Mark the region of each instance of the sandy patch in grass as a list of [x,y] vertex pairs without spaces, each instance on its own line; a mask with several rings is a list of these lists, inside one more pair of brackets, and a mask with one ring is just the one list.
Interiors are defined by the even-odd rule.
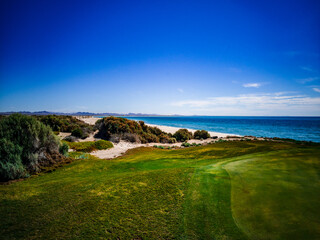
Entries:
[[90,154],[102,159],[107,159],[114,158],[120,156],[126,152],[128,150],[133,148],[145,146],[146,144],[131,143],[129,142],[121,141],[118,143],[114,143],[114,147],[109,149],[101,150],[94,151],[90,153]]

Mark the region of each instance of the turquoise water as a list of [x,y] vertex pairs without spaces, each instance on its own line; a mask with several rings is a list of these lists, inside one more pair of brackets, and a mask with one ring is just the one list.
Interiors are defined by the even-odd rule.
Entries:
[[152,124],[169,126],[182,128],[199,129],[203,129],[208,131],[212,131],[231,134],[246,135],[269,137],[292,138],[290,139],[309,141],[320,142],[320,117],[222,117],[200,116],[192,116],[184,117],[125,117],[134,120],[141,120],[147,123]]

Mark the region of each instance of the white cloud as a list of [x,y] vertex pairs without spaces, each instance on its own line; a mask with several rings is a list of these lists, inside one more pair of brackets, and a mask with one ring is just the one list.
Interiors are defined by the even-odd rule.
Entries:
[[260,83],[245,83],[247,84],[243,84],[242,86],[247,88],[251,87],[258,88],[263,84]]
[[225,114],[226,115],[320,115],[320,97],[310,97],[303,95],[290,95],[287,93],[266,93],[262,94],[251,94],[226,97],[213,97],[202,100],[190,100],[180,101],[172,103],[172,106],[183,107],[191,111],[201,112],[205,114],[221,115]]
[[181,93],[185,92],[184,91],[183,89],[179,88],[176,90],[179,91]]
[[320,93],[320,88],[313,88],[314,91]]
[[307,78],[299,79],[296,81],[303,84],[314,81],[319,79],[319,77],[311,77]]

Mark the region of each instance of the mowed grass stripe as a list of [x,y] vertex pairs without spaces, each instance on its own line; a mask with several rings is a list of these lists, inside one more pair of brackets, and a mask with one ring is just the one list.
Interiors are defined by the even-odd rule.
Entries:
[[320,205],[319,197],[320,195],[320,178],[319,174],[320,164],[320,149],[293,149],[290,150],[275,152],[267,154],[255,154],[245,157],[241,157],[236,161],[227,163],[223,166],[228,172],[231,177],[232,187],[232,210],[235,220],[244,232],[252,239],[320,239],[320,223],[319,219]]
[[184,220],[185,234],[186,239],[247,239],[245,235],[244,235],[234,222],[231,210],[230,192],[231,186],[229,175],[222,167],[214,165],[198,168],[190,183],[188,194],[184,204],[185,212]]

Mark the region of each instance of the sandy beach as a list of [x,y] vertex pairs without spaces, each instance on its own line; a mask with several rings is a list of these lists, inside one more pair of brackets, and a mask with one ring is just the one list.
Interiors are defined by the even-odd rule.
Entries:
[[[156,127],[165,132],[173,134],[178,130],[182,128],[167,126],[150,124],[146,123],[145,124],[149,126]],[[77,118],[89,124],[93,125],[97,122],[96,121],[100,119],[101,118],[92,117],[88,117],[78,116]],[[211,137],[215,136],[219,138],[223,138],[229,136],[239,136],[239,135],[216,132],[209,131],[209,133],[211,136]],[[193,133],[197,130],[191,129],[189,129],[187,130]],[[199,130],[201,130],[200,128]]]
[[[132,143],[124,141],[120,141],[119,143],[114,143],[114,147],[110,149],[102,150],[91,152],[91,154],[102,159],[109,159],[114,158],[120,156],[130,149],[140,147],[150,147],[155,145],[167,147],[174,147],[172,146],[180,147],[182,143],[167,144],[169,143],[150,143],[144,144],[136,143]],[[216,140],[211,138],[203,140],[192,139],[188,141],[188,143],[205,144],[216,141],[220,139],[226,139],[228,136],[228,140],[233,140],[231,136],[240,137],[237,135],[215,132],[208,132],[212,137],[217,136]],[[146,123],[147,126],[157,127],[161,130],[168,133],[174,134],[174,133],[181,128],[176,127],[164,126],[160,125],[148,124]],[[94,117],[81,116],[77,116],[78,119],[83,121],[93,126],[100,118]],[[90,141],[99,140],[92,135],[87,138],[79,141]],[[187,129],[193,133],[197,130]],[[61,136],[66,136],[66,133],[61,133]]]

